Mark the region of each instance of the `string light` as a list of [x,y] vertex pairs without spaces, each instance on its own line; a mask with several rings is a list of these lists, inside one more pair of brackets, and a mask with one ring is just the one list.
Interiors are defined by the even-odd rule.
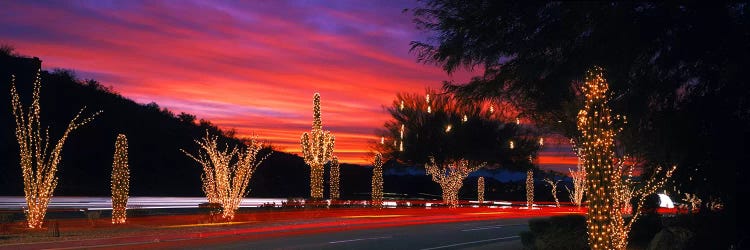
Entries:
[[540,146],[544,146],[544,138],[543,137],[538,139],[540,140],[538,141],[539,145]]
[[548,178],[545,178],[544,181],[551,186],[551,192],[555,201],[556,207],[560,207],[560,205],[559,201],[557,197],[557,185],[560,181],[561,180],[554,181]]
[[41,82],[40,75],[41,69],[39,69],[33,82],[32,103],[25,112],[15,85],[15,75],[11,75],[11,96],[12,112],[16,123],[15,133],[19,148],[19,156],[22,173],[25,199],[27,208],[24,210],[27,222],[27,227],[36,229],[42,226],[49,202],[52,196],[58,180],[56,176],[57,168],[62,156],[62,150],[65,142],[72,132],[93,120],[101,111],[95,113],[89,117],[80,119],[85,107],[80,110],[69,123],[65,131],[53,148],[49,147],[50,142],[49,129],[42,129],[40,121],[40,98]]
[[340,180],[340,169],[339,162],[337,156],[332,156],[332,158],[330,164],[330,174],[329,178],[330,187],[329,185],[330,196],[332,200],[336,200],[339,199],[340,195],[339,188],[340,188],[339,184]]
[[128,163],[128,144],[126,136],[123,134],[119,134],[116,139],[111,180],[112,204],[112,224],[122,224],[126,222],[126,210],[129,192],[129,181],[130,175]]
[[495,111],[494,106],[495,105],[490,105],[489,110],[490,113],[494,113],[494,109]]
[[374,207],[378,208],[382,207],[383,201],[383,178],[382,165],[383,165],[381,153],[377,153],[374,160],[373,167],[373,172],[371,188],[371,203]]
[[462,187],[464,179],[472,172],[486,165],[486,163],[482,163],[477,165],[471,166],[468,160],[459,159],[459,160],[445,162],[441,164],[436,163],[434,157],[429,157],[429,161],[425,165],[426,173],[431,176],[433,181],[437,183],[441,186],[442,192],[443,202],[451,207],[456,207],[458,204],[458,190]]
[[[586,171],[585,176],[586,195],[588,200],[587,223],[589,246],[593,249],[626,249],[627,245],[628,234],[633,224],[642,212],[642,208],[647,196],[663,186],[676,168],[676,165],[665,171],[660,167],[656,167],[654,173],[641,188],[636,189],[633,182],[632,173],[633,166],[625,166],[625,159],[616,160],[614,146],[614,138],[617,131],[622,131],[613,127],[611,111],[607,105],[608,95],[608,85],[603,76],[603,69],[596,67],[587,73],[583,89],[585,97],[585,104],[583,109],[579,111],[577,125],[578,129],[581,133],[581,140],[579,156]],[[631,197],[636,197],[637,201],[636,208],[630,220],[626,222],[622,211],[629,209]],[[657,175],[665,174],[664,178],[656,179]]]
[[466,115],[464,115],[462,119],[462,122],[467,122],[468,120],[468,116]]
[[312,199],[323,199],[323,185],[324,165],[330,161],[334,150],[335,137],[328,131],[322,130],[322,125],[320,107],[320,94],[315,92],[313,105],[314,117],[312,129],[309,134],[306,131],[301,138],[301,146],[304,157],[305,163],[311,166],[311,176],[310,180],[311,194]]
[[381,137],[380,142],[382,144],[384,144],[385,138],[383,137]]
[[400,139],[403,140],[404,136],[405,125],[403,123],[400,128]]
[[404,102],[405,101],[401,100],[399,108],[399,110],[403,110],[404,108]]
[[515,123],[518,125],[520,125],[520,119],[519,118],[515,118]]
[[568,169],[573,182],[573,191],[565,187],[569,193],[569,197],[572,203],[579,207],[583,204],[582,203],[585,191],[585,183],[586,173],[584,168],[580,164],[577,170]]
[[510,149],[514,149],[514,143],[511,139],[511,141],[509,141],[509,147]]
[[207,130],[205,137],[200,140],[195,140],[200,149],[198,154],[194,156],[184,150],[180,150],[201,165],[204,172],[202,176],[203,190],[207,197],[208,203],[218,203],[222,208],[222,218],[228,221],[232,220],[243,198],[247,192],[247,187],[252,175],[262,161],[268,157],[270,153],[259,159],[257,157],[258,152],[262,149],[262,144],[253,138],[249,142],[245,151],[237,147],[232,147],[226,146],[223,150],[219,148],[218,136],[210,136]]
[[431,113],[431,106],[428,106],[427,109],[427,113]]
[[479,177],[477,181],[477,187],[478,201],[481,206],[484,202],[484,199],[485,183],[484,177]]
[[449,124],[449,126],[448,124],[445,130],[446,133],[450,132],[452,128],[452,125]]
[[527,170],[526,185],[527,202],[527,206],[528,210],[533,208],[534,194],[534,188],[533,171],[534,170],[531,169]]

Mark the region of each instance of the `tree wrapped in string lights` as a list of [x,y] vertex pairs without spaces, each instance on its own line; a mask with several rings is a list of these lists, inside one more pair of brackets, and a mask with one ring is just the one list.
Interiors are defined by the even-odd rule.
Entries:
[[112,203],[112,224],[122,224],[126,222],[126,210],[129,192],[129,181],[130,175],[128,163],[128,144],[126,136],[123,134],[118,134],[115,144],[115,149],[111,181]]
[[577,170],[568,169],[573,182],[573,190],[571,191],[567,186],[565,187],[569,194],[569,197],[572,203],[579,207],[582,205],[584,195],[585,191],[585,183],[586,173],[584,168],[580,164]]
[[333,156],[330,162],[330,174],[329,179],[330,197],[333,201],[339,199],[340,195],[339,187],[340,177],[340,169],[339,162],[337,156]]
[[[641,209],[647,196],[663,186],[676,167],[674,166],[664,171],[661,167],[657,167],[650,178],[640,188],[635,189],[632,178],[623,178],[628,172],[624,166],[624,160],[617,160],[615,153],[615,134],[621,130],[615,129],[615,121],[608,106],[608,85],[603,76],[603,69],[596,67],[587,73],[583,89],[585,97],[585,107],[579,111],[577,125],[578,129],[581,134],[579,147],[581,151],[583,165],[586,170],[586,195],[588,202],[587,223],[589,246],[593,249],[626,249],[628,236],[631,227],[641,213]],[[632,216],[627,222],[622,212],[630,204],[631,197],[635,197],[637,204]],[[663,174],[664,178],[655,178]]]
[[202,177],[203,189],[209,203],[217,203],[221,205],[222,211],[222,218],[228,221],[232,220],[243,198],[249,190],[247,188],[250,179],[257,168],[270,154],[270,153],[261,158],[258,157],[258,153],[262,148],[262,144],[255,139],[249,140],[246,150],[238,146],[230,147],[226,144],[223,150],[219,147],[218,136],[210,136],[207,131],[205,137],[200,140],[195,141],[200,148],[199,153],[194,155],[182,150],[181,151],[200,164],[203,168],[203,173]]
[[560,205],[559,201],[557,197],[557,184],[561,181],[559,180],[554,181],[548,178],[545,178],[544,181],[551,186],[551,192],[555,201],[556,207],[560,207]]
[[472,164],[467,160],[461,159],[455,161],[447,162],[440,164],[435,161],[434,157],[431,157],[429,162],[425,166],[427,174],[431,176],[433,181],[439,184],[442,190],[443,203],[452,207],[456,207],[458,204],[458,190],[462,187],[464,179],[472,172],[486,165],[486,163]]
[[25,110],[15,85],[15,76],[11,76],[11,96],[12,112],[16,123],[15,133],[19,148],[20,164],[23,178],[25,199],[27,208],[24,210],[27,222],[27,227],[35,229],[42,226],[49,202],[52,196],[58,180],[56,176],[57,168],[62,156],[62,150],[65,142],[72,132],[93,120],[101,111],[97,112],[86,118],[80,119],[85,107],[80,110],[68,124],[67,128],[54,147],[50,148],[50,142],[49,129],[43,129],[40,123],[40,92],[41,88],[40,71],[38,70],[33,84],[32,101],[31,105]]
[[323,199],[323,185],[324,165],[331,160],[334,148],[335,137],[328,131],[322,129],[320,102],[320,94],[315,92],[314,96],[313,109],[314,117],[311,131],[303,133],[301,137],[301,147],[305,163],[309,165],[311,169],[310,185],[311,199]]
[[[458,203],[457,190],[461,188],[466,175],[487,163],[492,167],[504,167],[516,169],[527,169],[533,167],[527,158],[540,147],[528,131],[515,122],[515,117],[507,117],[501,108],[489,110],[493,105],[487,102],[469,102],[461,100],[449,93],[439,93],[428,89],[426,94],[399,93],[387,109],[393,118],[385,123],[384,130],[379,131],[380,142],[374,145],[376,150],[401,164],[414,165],[424,165],[427,172],[437,184],[441,186],[445,204],[454,206]],[[510,140],[514,145],[512,149],[508,147]]]
[[383,165],[382,156],[379,152],[375,156],[373,164],[373,172],[371,188],[371,202],[372,206],[379,208],[383,206],[383,172],[382,167]]
[[480,205],[481,206],[484,202],[485,183],[484,177],[479,177],[477,181],[477,188],[478,202]]
[[527,206],[528,210],[533,208],[534,196],[534,185],[533,172],[532,168],[527,170],[526,181],[526,188]]

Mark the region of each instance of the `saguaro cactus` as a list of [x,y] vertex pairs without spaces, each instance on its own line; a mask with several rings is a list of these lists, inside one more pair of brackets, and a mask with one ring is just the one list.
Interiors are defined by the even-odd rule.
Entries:
[[478,199],[479,204],[482,205],[484,202],[484,198],[485,184],[484,177],[479,177],[477,181],[477,185]]
[[128,145],[126,136],[123,134],[119,134],[116,139],[111,180],[112,202],[112,224],[122,224],[126,222],[126,208],[128,200],[129,186],[129,180],[130,176],[128,164]]
[[311,131],[303,133],[301,137],[301,147],[305,163],[311,166],[311,176],[310,180],[311,196],[312,199],[323,199],[323,183],[324,165],[331,160],[334,149],[334,145],[335,137],[328,131],[324,131],[322,128],[320,105],[320,93],[314,93],[314,118]]
[[526,187],[527,197],[527,206],[528,210],[533,208],[534,196],[534,187],[533,170],[529,169],[528,171],[527,169]]
[[382,167],[383,163],[382,160],[382,156],[380,153],[376,153],[373,165],[373,171],[371,191],[371,196],[372,202],[371,202],[374,207],[382,207],[383,193],[383,176]]
[[339,199],[340,195],[339,187],[340,177],[340,168],[337,156],[333,156],[331,160],[330,169],[330,174],[329,179],[330,187],[329,185],[330,191],[330,197],[333,201]]
[[486,165],[486,163],[482,163],[472,166],[468,160],[461,159],[442,163],[443,164],[437,163],[434,157],[429,157],[429,161],[425,165],[426,173],[431,176],[433,181],[437,183],[441,186],[442,191],[443,203],[451,207],[456,207],[459,201],[458,196],[458,192],[463,184],[463,180],[472,172]]

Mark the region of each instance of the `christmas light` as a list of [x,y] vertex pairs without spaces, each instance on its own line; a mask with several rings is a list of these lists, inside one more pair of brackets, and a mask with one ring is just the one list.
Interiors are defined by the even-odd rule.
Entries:
[[560,207],[560,205],[559,201],[557,197],[557,183],[561,181],[560,180],[554,181],[550,179],[546,178],[545,177],[544,181],[551,186],[551,192],[555,201],[556,207]]
[[520,119],[519,118],[515,118],[515,123],[518,125],[520,125]]
[[126,136],[123,134],[119,134],[116,139],[115,146],[115,152],[113,158],[113,166],[111,180],[112,204],[112,224],[122,224],[126,222],[126,210],[129,192],[129,180],[130,176],[128,162],[128,144]]
[[403,110],[404,108],[404,102],[405,101],[401,100],[399,110]]
[[258,165],[270,155],[270,153],[262,158],[258,160],[257,155],[262,148],[262,144],[255,139],[250,140],[246,150],[243,150],[238,147],[232,147],[226,146],[223,150],[219,148],[218,136],[210,136],[207,131],[205,137],[201,140],[194,141],[201,147],[199,153],[195,156],[183,150],[180,150],[201,165],[204,172],[202,176],[203,190],[207,197],[208,202],[220,204],[222,208],[222,218],[228,221],[232,220],[240,203],[247,192],[247,188],[249,181]]
[[534,170],[531,169],[527,170],[526,184],[527,202],[527,206],[528,210],[533,208],[534,194],[534,188],[533,171]]
[[377,153],[375,156],[373,166],[373,172],[371,188],[371,205],[378,208],[382,207],[383,201],[383,175],[382,168],[383,162],[381,153]]
[[511,139],[511,141],[509,141],[509,147],[510,149],[514,149],[514,143]]
[[383,137],[381,137],[380,142],[382,144],[384,144],[385,140],[385,138]]
[[79,120],[85,108],[81,109],[69,123],[65,131],[53,148],[49,147],[50,142],[49,129],[42,129],[40,122],[40,98],[41,82],[39,69],[33,82],[32,103],[25,112],[15,85],[15,76],[11,75],[11,95],[12,113],[15,119],[16,126],[15,131],[16,138],[19,145],[19,154],[23,180],[25,198],[27,207],[24,211],[27,221],[26,225],[30,228],[41,228],[45,217],[48,205],[57,184],[56,174],[58,165],[61,160],[64,143],[73,131],[93,120],[101,111],[95,113],[90,117]]
[[[627,245],[628,234],[632,225],[642,212],[643,204],[647,196],[663,186],[666,181],[672,174],[676,165],[665,171],[660,167],[656,167],[654,173],[641,188],[636,189],[633,184],[632,171],[632,165],[628,170],[623,159],[617,160],[615,155],[614,140],[616,132],[622,130],[614,128],[610,109],[607,105],[608,95],[608,85],[603,76],[603,69],[596,67],[587,73],[583,89],[585,97],[585,104],[583,109],[579,111],[577,125],[578,129],[581,134],[579,146],[580,150],[579,156],[585,169],[585,178],[586,196],[588,201],[587,222],[589,245],[592,249],[626,249]],[[631,218],[626,222],[622,212],[629,207],[631,197],[636,197],[637,203],[635,210]],[[656,176],[662,174],[666,177],[657,179]]]
[[486,163],[482,163],[477,165],[471,166],[468,160],[459,159],[459,160],[445,162],[441,164],[436,163],[434,157],[429,157],[429,161],[425,165],[426,173],[431,176],[433,180],[441,186],[442,192],[443,202],[452,207],[458,206],[458,190],[462,187],[464,179],[472,172],[486,165]]
[[490,113],[494,113],[494,105],[490,105],[489,110]]
[[462,122],[467,122],[468,120],[468,116],[466,115],[464,115],[462,119]]
[[312,128],[309,134],[306,131],[301,138],[301,146],[304,157],[305,163],[311,166],[311,176],[310,180],[311,196],[312,199],[323,199],[323,180],[324,166],[331,159],[334,149],[335,137],[328,131],[322,130],[322,125],[320,107],[320,94],[315,92],[313,105],[314,117]]
[[333,201],[339,199],[340,195],[339,191],[340,173],[340,169],[339,162],[337,156],[332,156],[332,158],[330,164],[330,169],[329,184],[330,197]]
[[543,138],[539,138],[539,143],[538,141],[539,145],[540,146],[544,146],[544,138],[542,137]]
[[484,202],[484,198],[485,184],[484,177],[479,177],[477,181],[477,185],[478,201],[481,206]]
[[452,125],[447,125],[446,129],[445,130],[446,133],[450,132],[452,128]]

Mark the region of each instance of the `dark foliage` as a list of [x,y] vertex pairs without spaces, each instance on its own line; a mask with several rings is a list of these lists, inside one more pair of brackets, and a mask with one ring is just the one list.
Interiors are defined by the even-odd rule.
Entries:
[[529,249],[541,250],[548,249],[589,249],[586,240],[587,236],[586,231],[586,217],[579,215],[569,215],[565,216],[556,216],[548,218],[538,219],[533,219],[529,221],[529,231],[521,233],[521,240],[524,248]]
[[684,192],[696,193],[701,197],[718,196],[729,206],[737,206],[737,197],[747,196],[747,189],[737,186],[737,181],[747,179],[746,163],[750,158],[746,138],[750,131],[750,86],[747,82],[746,69],[750,68],[750,4],[745,2],[575,2],[425,0],[422,7],[413,10],[416,26],[433,34],[428,40],[412,42],[412,49],[421,61],[441,65],[448,73],[464,67],[481,69],[482,75],[466,83],[445,83],[445,89],[474,100],[492,99],[509,101],[522,109],[522,114],[558,133],[574,138],[577,134],[574,118],[580,106],[580,83],[585,71],[595,65],[605,68],[612,93],[613,113],[627,115],[628,124],[619,139],[619,146],[625,153],[646,161],[646,166],[678,164],[673,185]]

